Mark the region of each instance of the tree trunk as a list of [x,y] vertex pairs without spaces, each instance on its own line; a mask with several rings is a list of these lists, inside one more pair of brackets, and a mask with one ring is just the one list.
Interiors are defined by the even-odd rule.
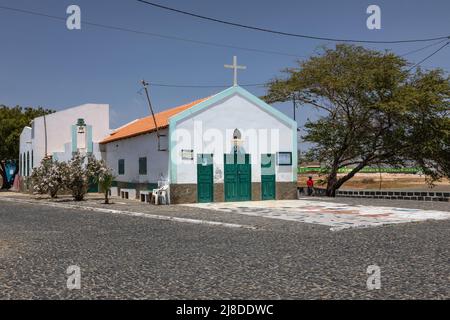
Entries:
[[6,174],[5,167],[3,163],[0,163],[0,174],[2,178],[2,185],[0,185],[0,189],[4,189],[8,188],[8,183],[6,178]]
[[333,168],[331,173],[329,175],[327,180],[326,196],[329,197],[335,197],[335,193],[337,189],[336,185],[337,185],[338,180],[337,177],[337,173],[338,169],[337,168]]
[[333,168],[333,170],[330,174],[328,180],[326,194],[329,197],[335,197],[336,193],[337,190],[346,182],[352,178],[357,173],[367,165],[367,161],[364,161],[359,164],[353,170],[343,177],[339,179],[337,179],[337,174],[338,170],[337,168]]
[[109,204],[109,202],[108,191],[105,191],[105,202],[103,203],[108,204]]

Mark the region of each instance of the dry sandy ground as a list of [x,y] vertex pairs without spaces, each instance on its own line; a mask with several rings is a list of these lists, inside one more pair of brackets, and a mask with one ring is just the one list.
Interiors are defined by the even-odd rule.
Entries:
[[[380,179],[380,174],[376,173],[362,173],[357,175],[343,185],[343,189],[357,189],[361,190],[376,189],[404,189],[427,190],[431,190],[428,184],[427,184],[423,175],[403,174],[396,174],[382,173]],[[447,179],[442,181],[436,182],[432,190],[437,191],[450,191],[450,180]],[[299,186],[305,186],[308,178],[309,174],[303,174],[298,176],[298,182]],[[311,174],[316,183],[317,188],[318,187],[322,186],[321,179],[325,178],[324,176],[320,177],[316,174]]]

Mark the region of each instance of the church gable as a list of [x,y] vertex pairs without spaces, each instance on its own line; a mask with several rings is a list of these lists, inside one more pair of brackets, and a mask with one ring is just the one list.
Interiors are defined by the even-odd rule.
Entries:
[[[171,163],[170,174],[172,183],[184,184],[195,183],[196,177],[198,157],[212,156],[214,171],[214,183],[223,183],[224,175],[224,156],[235,153],[246,154],[251,168],[251,175],[256,183],[260,182],[261,170],[261,157],[270,153],[274,157],[279,153],[289,153],[291,160],[288,166],[277,166],[277,181],[291,182],[294,178],[297,154],[297,124],[287,116],[240,87],[236,86],[223,91],[211,97],[207,100],[170,118],[169,123],[169,138],[171,157]],[[184,156],[189,153],[190,157]]]
[[[278,110],[269,105],[260,99],[239,86],[235,86],[225,90],[196,105],[195,106],[180,113],[174,116],[169,119],[169,125],[172,129],[179,123],[191,118],[199,115],[199,114],[217,106],[219,107],[227,101],[236,97],[240,97],[248,102],[247,106],[251,104],[259,108],[288,127],[297,129],[297,123]],[[232,114],[232,109],[227,117],[231,119],[237,116]],[[249,110],[241,110],[244,112],[252,112]],[[245,107],[243,102],[238,104]]]

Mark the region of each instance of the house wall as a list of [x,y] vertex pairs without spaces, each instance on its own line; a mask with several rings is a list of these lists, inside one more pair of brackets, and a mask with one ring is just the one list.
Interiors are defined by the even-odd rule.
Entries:
[[[102,147],[103,153],[103,157],[106,161],[109,167],[113,169],[114,175],[116,176],[115,181],[117,181],[122,188],[137,188],[137,185],[143,185],[153,183],[158,183],[159,180],[168,180],[168,151],[158,151],[158,141],[156,133],[150,133],[108,143]],[[147,175],[139,175],[139,158],[147,156]],[[119,159],[125,159],[125,174],[119,176],[118,169],[118,165]],[[167,135],[169,130],[165,129],[159,132],[163,135]]]
[[[47,151],[50,156],[56,153],[61,153],[58,158],[62,161],[70,159],[72,140],[72,125],[76,124],[77,120],[82,117],[85,120],[86,124],[92,126],[92,140],[94,144],[94,154],[97,158],[101,158],[98,146],[98,142],[105,138],[110,133],[109,124],[109,105],[105,104],[86,104],[80,106],[67,109],[45,116],[47,131]],[[34,163],[37,167],[45,155],[45,132],[44,117],[39,117],[33,120],[34,139],[33,140],[33,146],[35,157]]]
[[[20,154],[19,161],[20,159],[19,168],[19,174],[25,176],[31,175],[32,167],[31,159],[33,148],[33,142],[31,136],[31,131],[32,131],[31,127],[25,127],[22,131],[22,132],[20,136],[20,144],[19,148]],[[30,166],[29,173],[27,172],[26,165],[24,167],[24,158],[25,160],[27,158],[23,156],[26,155],[29,154],[30,156]],[[35,156],[33,153],[33,159]],[[36,160],[34,158],[34,163]]]
[[[261,154],[284,152],[293,152],[293,162],[291,166],[276,166],[276,182],[291,182],[295,181],[297,166],[295,162],[297,150],[296,132],[291,123],[285,123],[253,102],[238,94],[234,94],[214,104],[177,122],[176,128],[173,132],[174,136],[170,138],[178,142],[171,146],[172,158],[176,166],[176,172],[173,176],[176,184],[197,184],[197,154],[206,153],[214,153],[214,183],[223,183],[223,153],[232,153],[233,147],[232,142],[234,129],[240,129],[244,142],[242,146],[245,153],[251,154],[252,172],[252,182],[261,182]],[[194,160],[181,160],[181,149],[194,149]]]
[[[96,158],[100,159],[101,155],[98,142],[105,138],[110,133],[109,124],[109,105],[105,104],[87,104],[56,112],[45,117],[47,130],[47,153],[60,161],[69,161],[72,157],[72,126],[76,123],[79,118],[83,118],[88,126],[92,139],[93,153]],[[22,132],[20,138],[20,153],[19,157],[20,161],[19,170],[21,191],[30,191],[30,182],[28,178],[31,174],[33,169],[39,166],[45,155],[45,132],[44,117],[37,117],[32,122],[31,127],[25,127]],[[24,166],[24,155],[28,155],[28,151],[30,155],[30,167],[27,171],[26,160]]]

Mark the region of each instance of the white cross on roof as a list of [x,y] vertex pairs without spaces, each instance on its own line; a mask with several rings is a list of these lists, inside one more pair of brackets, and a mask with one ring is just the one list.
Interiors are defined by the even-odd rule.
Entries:
[[238,69],[245,70],[246,68],[246,66],[239,66],[237,63],[237,56],[234,56],[233,59],[233,65],[224,65],[225,68],[233,69],[234,73],[234,81],[233,85],[236,86],[238,85],[237,78],[237,73]]

